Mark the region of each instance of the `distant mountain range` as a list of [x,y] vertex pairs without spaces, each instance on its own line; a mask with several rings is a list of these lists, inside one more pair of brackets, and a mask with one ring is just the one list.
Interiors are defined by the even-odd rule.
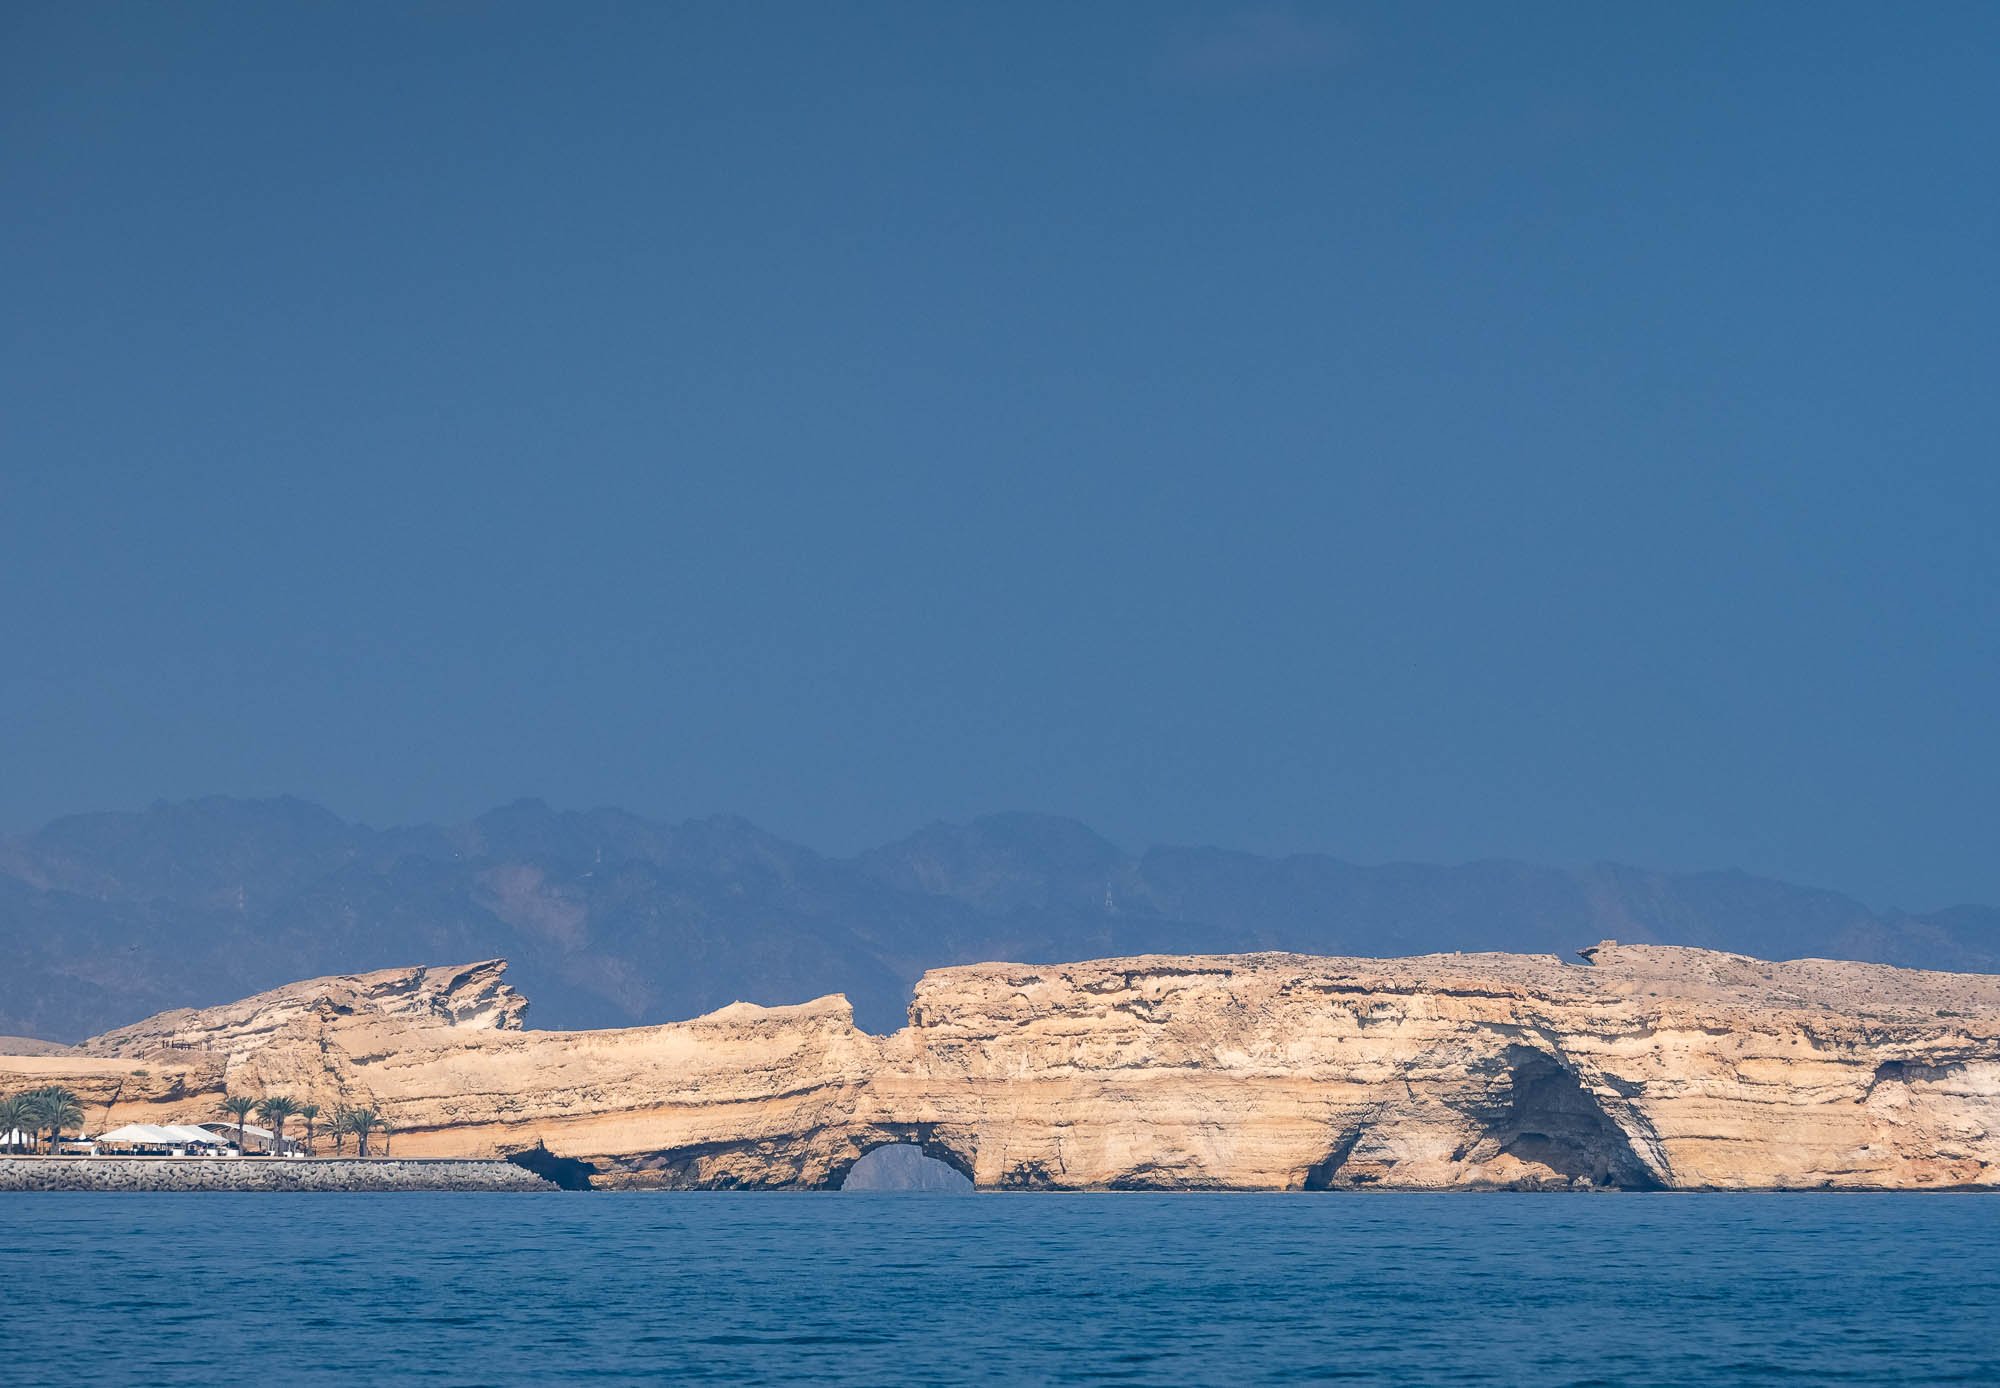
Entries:
[[614,808],[570,813],[525,800],[459,825],[368,829],[302,800],[206,799],[63,818],[24,838],[0,840],[0,1031],[68,1041],[174,1006],[214,1004],[316,974],[505,956],[539,1027],[619,1026],[689,1017],[739,999],[776,1004],[844,991],[868,1029],[901,1026],[912,982],[928,967],[987,960],[1047,962],[1139,953],[1274,950],[1384,956],[1460,949],[1568,953],[1601,939],[1698,945],[1778,959],[1815,956],[2000,973],[2000,909],[1969,905],[1923,915],[1876,913],[1842,894],[1729,872],[1673,874],[1607,864],[1576,871],[1510,862],[1360,866],[1317,854],[1270,858],[1213,848],[1156,847],[1134,856],[1067,818],[1015,813],[931,827],[853,858],[829,858],[726,816],[664,826]]

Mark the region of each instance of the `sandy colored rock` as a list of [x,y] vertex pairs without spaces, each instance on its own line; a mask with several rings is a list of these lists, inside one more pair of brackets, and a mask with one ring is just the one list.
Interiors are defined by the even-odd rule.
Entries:
[[28,1056],[69,1054],[76,1053],[74,1048],[63,1044],[30,1037],[0,1036],[0,1055]]
[[497,961],[454,969],[403,970],[299,984],[225,1008],[170,1014],[84,1043],[90,1056],[0,1057],[0,1085],[64,1082],[86,1098],[87,1126],[213,1118],[223,1090],[374,1107],[391,1121],[396,1156],[492,1156],[536,1147],[596,1164],[601,1184],[683,1187],[835,1186],[859,1155],[886,1142],[913,1141],[991,1188],[1927,1188],[2000,1184],[2000,978],[1815,960],[1775,963],[1691,949],[1603,944],[1568,966],[1552,956],[1454,955],[1384,960],[1279,955],[1155,956],[1048,966],[989,964],[932,971],[917,985],[909,1026],[885,1038],[860,1032],[839,996],[775,1009],[738,1004],[688,1023],[577,1033],[528,1032]]
[[462,966],[402,968],[302,981],[218,1007],[172,1010],[86,1040],[74,1049],[86,1054],[136,1056],[192,1049],[216,1053],[249,1053],[286,1028],[304,1020],[361,1015],[440,1023],[464,1029],[520,1029],[528,1002],[503,980],[505,960],[491,960]]

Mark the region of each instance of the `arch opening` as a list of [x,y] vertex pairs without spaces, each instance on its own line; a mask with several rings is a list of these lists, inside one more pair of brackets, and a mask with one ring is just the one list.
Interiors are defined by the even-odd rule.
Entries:
[[905,1192],[964,1194],[974,1191],[973,1182],[953,1165],[926,1152],[922,1146],[913,1142],[891,1142],[872,1147],[845,1171],[837,1188],[842,1191]]
[[548,1151],[545,1145],[538,1143],[535,1147],[505,1154],[505,1160],[547,1180],[565,1191],[591,1190],[591,1177],[600,1174],[600,1167],[587,1161],[559,1156]]
[[[1509,1188],[1538,1190],[1659,1189],[1663,1182],[1634,1146],[1634,1139],[1576,1073],[1551,1054],[1526,1045],[1512,1045],[1477,1071],[1480,1086],[1447,1107],[1416,1104],[1350,1117],[1346,1126],[1328,1134],[1328,1145],[1294,1179],[1307,1191],[1377,1188]],[[1438,1139],[1447,1134],[1456,1141],[1446,1158]],[[1642,1143],[1650,1133],[1642,1118],[1635,1120]],[[1615,1082],[1606,1082],[1610,1094],[1620,1093]]]
[[1514,1046],[1508,1050],[1509,1086],[1507,1106],[1488,1132],[1502,1154],[1547,1172],[1544,1183],[1629,1189],[1657,1189],[1659,1181],[1634,1150],[1625,1133],[1572,1073],[1553,1057],[1532,1047]]

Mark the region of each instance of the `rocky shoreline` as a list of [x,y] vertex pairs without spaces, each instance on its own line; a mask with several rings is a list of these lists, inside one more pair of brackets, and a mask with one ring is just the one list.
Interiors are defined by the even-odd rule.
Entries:
[[163,1158],[30,1158],[0,1158],[0,1192],[359,1192],[450,1191],[547,1192],[559,1187],[510,1162],[487,1160],[349,1160],[329,1159],[286,1160]]

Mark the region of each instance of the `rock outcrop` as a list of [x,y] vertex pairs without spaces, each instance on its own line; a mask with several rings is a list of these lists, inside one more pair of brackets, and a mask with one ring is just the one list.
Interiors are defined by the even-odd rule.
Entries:
[[504,981],[505,960],[490,960],[461,966],[401,968],[297,982],[220,1007],[172,1010],[83,1041],[75,1050],[91,1055],[140,1056],[191,1048],[232,1054],[254,1050],[274,1035],[302,1020],[364,1015],[437,1023],[460,1028],[521,1029],[528,1002]]
[[88,1056],[0,1057],[0,1093],[27,1083],[67,1083],[86,1099],[87,1126],[212,1117],[223,1089],[377,1108],[390,1121],[396,1155],[493,1157],[525,1150],[590,1164],[600,1186],[827,1188],[874,1146],[912,1142],[991,1189],[1932,1188],[2000,1185],[2000,978],[1814,960],[1774,963],[1692,949],[1604,944],[1569,966],[1552,956],[1452,955],[1380,960],[1276,955],[1154,956],[1050,966],[991,964],[932,971],[917,985],[908,1027],[883,1038],[860,1031],[839,996],[775,1009],[739,1004],[688,1022],[634,1029],[562,1033],[519,1030],[520,1006],[494,963],[303,983],[226,1008],[171,1014],[85,1043]]

